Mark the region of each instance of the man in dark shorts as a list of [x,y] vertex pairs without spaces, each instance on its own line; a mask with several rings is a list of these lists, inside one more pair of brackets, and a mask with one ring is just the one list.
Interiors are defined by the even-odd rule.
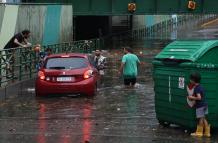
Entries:
[[132,49],[129,47],[125,47],[124,50],[125,55],[122,57],[122,61],[121,66],[119,72],[119,73],[123,72],[124,81],[124,85],[127,86],[132,86],[132,87],[134,86],[136,82],[136,78],[138,73],[138,64],[140,64],[140,61],[136,55],[134,54],[133,53]]

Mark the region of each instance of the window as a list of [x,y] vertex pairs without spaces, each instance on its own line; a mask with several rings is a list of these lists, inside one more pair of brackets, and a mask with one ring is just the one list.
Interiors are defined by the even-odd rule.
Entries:
[[52,58],[48,59],[46,64],[45,67],[47,69],[77,69],[86,68],[88,66],[87,59],[83,58],[74,57],[71,57],[67,58]]

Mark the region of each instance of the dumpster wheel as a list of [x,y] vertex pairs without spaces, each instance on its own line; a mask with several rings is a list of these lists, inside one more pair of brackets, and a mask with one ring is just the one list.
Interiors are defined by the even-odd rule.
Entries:
[[158,120],[159,124],[164,127],[169,127],[170,125],[170,123],[168,122]]

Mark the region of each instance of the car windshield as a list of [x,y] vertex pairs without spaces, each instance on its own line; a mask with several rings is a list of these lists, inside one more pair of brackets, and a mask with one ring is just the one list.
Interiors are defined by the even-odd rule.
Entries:
[[59,70],[64,69],[77,69],[86,68],[88,65],[87,60],[84,58],[72,57],[68,57],[70,58],[52,58],[48,59],[46,64],[45,67],[47,69],[55,69]]

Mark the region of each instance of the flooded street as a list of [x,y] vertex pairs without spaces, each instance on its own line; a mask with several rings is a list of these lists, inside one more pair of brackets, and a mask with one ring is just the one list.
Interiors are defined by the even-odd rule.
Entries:
[[148,47],[144,45],[140,47],[135,47],[134,51],[139,57],[143,63],[140,69],[140,73],[138,77],[138,81],[135,88],[133,89],[124,88],[122,78],[118,74],[118,70],[122,54],[122,50],[112,50],[107,53],[108,59],[108,69],[104,78],[98,89],[98,95],[94,97],[73,97],[69,96],[59,97],[54,97],[36,98],[34,95],[34,90],[27,90],[27,88],[33,88],[32,84],[23,88],[22,94],[15,98],[8,99],[0,105],[0,142],[5,143],[62,143],[175,143],[216,143],[218,139],[215,133],[211,139],[203,138],[196,138],[190,137],[189,132],[174,125],[170,127],[163,127],[159,125],[155,115],[154,102],[154,96],[152,76],[152,66],[151,62],[153,58],[161,49],[162,43],[153,43]]

